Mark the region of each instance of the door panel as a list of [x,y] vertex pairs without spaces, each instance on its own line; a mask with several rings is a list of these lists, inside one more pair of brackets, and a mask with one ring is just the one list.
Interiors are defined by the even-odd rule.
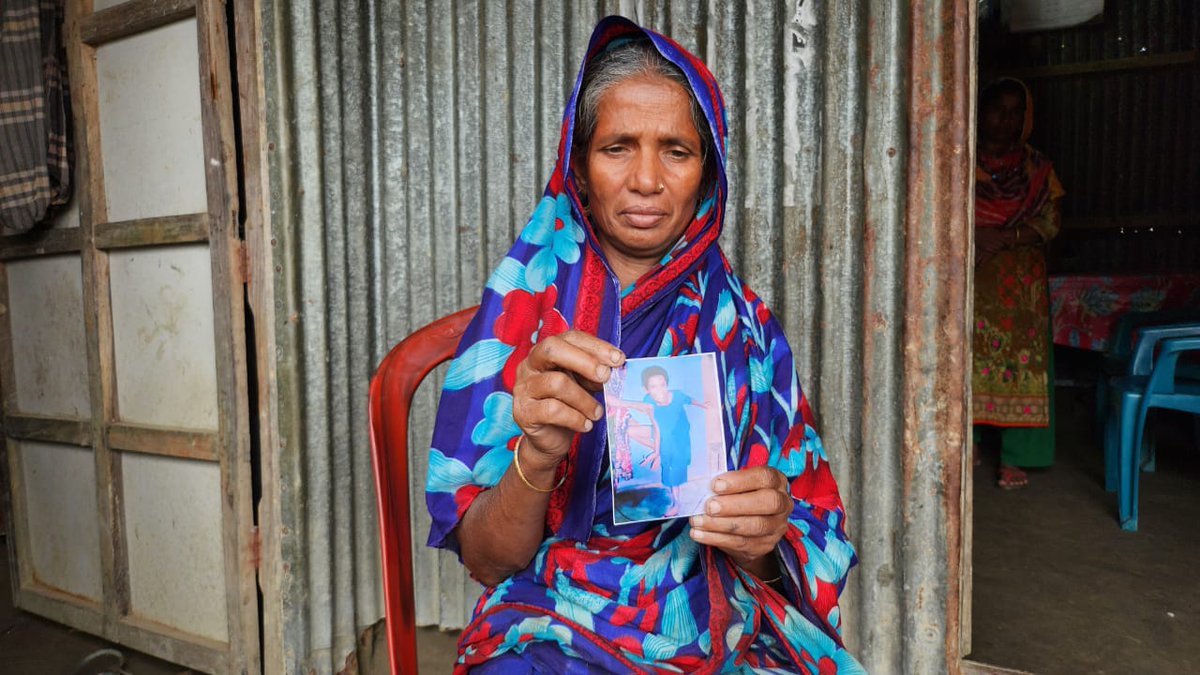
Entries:
[[87,387],[88,373],[81,264],[79,255],[62,255],[14,261],[7,266],[9,293],[8,309],[12,323],[23,328],[12,335],[15,399],[16,410],[22,414],[87,420],[91,417],[89,394]]
[[210,250],[205,244],[117,250],[109,255],[118,420],[125,422],[215,431],[218,426],[218,410]]
[[225,4],[217,0],[133,0],[121,3],[68,2],[67,45],[76,135],[78,225],[0,239],[0,311],[0,354],[7,488],[12,516],[14,600],[19,607],[196,670],[218,673],[260,673],[255,538],[251,482],[242,241],[239,237],[237,169]]
[[219,467],[213,463],[142,454],[127,454],[121,462],[125,497],[125,517],[132,613],[177,629],[223,643],[228,640],[221,530],[219,516],[220,476]]
[[22,470],[21,481],[28,528],[33,534],[30,538],[30,571],[32,584],[51,588],[98,603],[102,600],[101,566],[97,555],[99,540],[94,458],[89,448],[29,441],[15,444]]
[[96,50],[97,90],[108,214],[103,220],[117,222],[160,216],[205,212],[207,203],[204,174],[201,99],[198,84],[199,61],[196,19],[186,19],[99,46]]

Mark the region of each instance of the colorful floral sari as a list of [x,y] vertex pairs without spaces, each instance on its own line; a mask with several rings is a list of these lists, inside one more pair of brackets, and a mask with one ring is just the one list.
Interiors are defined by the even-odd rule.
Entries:
[[[1046,261],[1043,245],[1029,245],[1003,250],[976,266],[972,388],[974,423],[1005,427],[1047,427],[1050,421],[1050,332]],[[976,171],[975,228],[1027,228],[1035,231],[1043,243],[1056,236],[1059,225],[1057,202],[1064,193],[1049,160],[1026,143],[1032,128],[1032,101],[1026,88],[1026,115],[1019,148],[1002,156],[980,155]]]
[[581,72],[566,112],[556,166],[540,204],[512,248],[486,283],[481,308],[464,336],[447,374],[430,455],[426,502],[433,519],[429,545],[459,550],[456,527],[476,496],[498,482],[511,463],[519,431],[512,418],[512,390],[516,367],[537,341],[574,327],[618,345],[629,357],[715,352],[720,372],[730,467],[772,465],[790,477],[795,503],[788,532],[777,548],[786,594],[779,593],[714,549],[692,541],[687,519],[614,526],[605,423],[575,438],[562,486],[552,495],[546,519],[546,537],[531,564],[483,595],[461,640],[457,672],[666,672],[771,671],[822,674],[863,672],[841,644],[838,596],[856,556],[845,535],[843,507],[799,384],[785,335],[762,301],[732,272],[717,243],[725,209],[725,111],[717,85],[707,68],[673,41],[616,17],[601,21],[593,34],[584,63],[619,40],[645,38],[686,74],[716,142],[719,177],[680,240],[657,268],[623,291],[607,264],[579,201],[568,158]]

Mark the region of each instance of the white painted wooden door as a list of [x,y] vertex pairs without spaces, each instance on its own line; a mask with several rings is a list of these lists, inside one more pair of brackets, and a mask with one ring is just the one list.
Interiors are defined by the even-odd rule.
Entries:
[[10,543],[15,602],[21,608],[197,670],[224,673],[260,672],[244,314],[244,249],[239,234],[237,169],[226,5],[217,0],[69,0],[67,34],[75,122],[77,218],[65,218],[52,230],[0,240],[0,379],[3,384],[6,486],[11,508]]

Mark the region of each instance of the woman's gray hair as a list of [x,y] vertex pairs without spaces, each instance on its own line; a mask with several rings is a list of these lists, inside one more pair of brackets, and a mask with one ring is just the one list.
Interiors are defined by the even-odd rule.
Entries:
[[701,155],[704,169],[701,187],[701,199],[705,196],[715,173],[715,152],[714,143],[706,117],[683,71],[660,54],[649,39],[635,39],[613,46],[594,58],[587,66],[578,98],[572,146],[572,156],[581,159],[586,158],[588,148],[598,122],[599,103],[605,93],[615,85],[628,79],[647,75],[663,77],[682,86],[689,96],[691,117],[701,143]]

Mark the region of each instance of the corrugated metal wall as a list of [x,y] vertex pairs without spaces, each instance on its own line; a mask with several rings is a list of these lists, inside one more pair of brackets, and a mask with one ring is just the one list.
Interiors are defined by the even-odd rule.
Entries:
[[[1200,119],[1194,113],[1200,98],[1200,70],[1195,63],[1079,75],[1031,78],[1030,84],[1035,100],[1035,137],[1054,160],[1059,174],[1072,189],[1063,206],[1065,219],[1139,215],[1200,216],[1200,162]],[[1109,3],[1105,18],[1100,26],[1050,32],[1028,46],[1043,53],[1028,54],[1025,65],[1058,65],[1187,52],[1200,47],[1200,9],[1188,0],[1136,0]]]
[[[484,279],[528,217],[552,167],[562,110],[592,26],[603,15],[620,12],[673,37],[708,61],[724,89],[731,115],[729,215],[723,245],[741,274],[768,300],[785,324],[845,497],[861,559],[844,599],[847,636],[871,672],[946,672],[957,659],[959,463],[965,426],[965,307],[970,101],[972,0],[897,3],[884,0],[705,2],[365,2],[325,7],[319,0],[263,1],[275,258],[278,341],[283,618],[284,649],[296,669],[338,670],[360,629],[382,615],[365,407],[368,378],[389,347],[425,322],[477,302]],[[454,559],[422,549],[417,555],[418,619],[422,624],[463,625],[476,589]],[[428,386],[414,413],[416,447],[427,447],[436,389]]]
[[[1190,0],[1131,0],[1107,3],[1102,22],[1067,29],[981,39],[981,66],[986,70],[1024,75],[1035,101],[1035,123],[1032,143],[1051,158],[1067,191],[1062,210],[1066,227],[1053,264],[1054,271],[1127,272],[1181,271],[1195,268],[1200,249],[1200,132],[1200,119],[1194,112],[1200,103],[1200,6]],[[1070,66],[1088,64],[1084,73]]]

